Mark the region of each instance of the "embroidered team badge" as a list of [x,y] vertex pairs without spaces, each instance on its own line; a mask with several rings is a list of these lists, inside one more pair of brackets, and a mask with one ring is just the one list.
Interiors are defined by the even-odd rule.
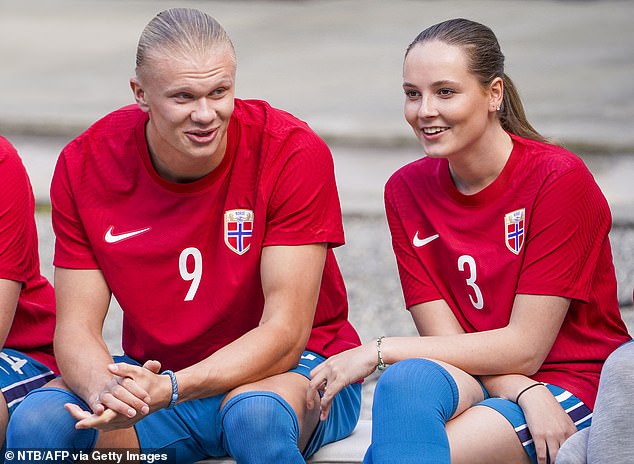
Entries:
[[254,214],[252,210],[238,209],[225,211],[224,218],[224,236],[225,242],[228,248],[239,255],[243,254],[249,250],[253,233],[253,226]]
[[515,254],[518,255],[521,250],[525,240],[525,209],[523,208],[506,214],[504,218],[505,226],[505,243],[508,249]]

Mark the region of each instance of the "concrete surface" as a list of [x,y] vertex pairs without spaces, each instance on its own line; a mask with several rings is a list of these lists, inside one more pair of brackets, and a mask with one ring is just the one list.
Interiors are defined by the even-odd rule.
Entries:
[[321,135],[377,143],[410,140],[409,131],[402,118],[401,68],[404,50],[419,31],[438,21],[461,15],[490,25],[498,36],[507,60],[507,72],[514,80],[523,96],[529,117],[544,134],[580,144],[631,149],[634,145],[634,132],[630,130],[634,114],[634,35],[634,2],[621,0],[585,1],[523,0],[423,0],[215,1],[111,0],[0,0],[0,53],[4,71],[0,76],[0,130],[16,129],[40,132],[76,131],[116,107],[132,101],[127,82],[133,72],[136,43],[143,27],[160,10],[174,6],[193,6],[209,12],[223,24],[235,43],[239,61],[238,96],[263,98],[309,121]]

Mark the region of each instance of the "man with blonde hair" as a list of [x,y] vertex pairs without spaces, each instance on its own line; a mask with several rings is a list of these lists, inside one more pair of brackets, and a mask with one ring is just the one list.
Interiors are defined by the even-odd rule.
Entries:
[[[360,384],[353,385],[338,395],[327,420],[320,421],[319,409],[308,409],[306,399],[310,370],[329,356],[360,344],[358,336],[348,321],[345,287],[331,248],[343,244],[343,229],[331,155],[325,143],[302,121],[261,101],[235,99],[236,56],[227,34],[214,19],[199,10],[176,8],[159,13],[146,27],[138,44],[136,75],[130,83],[137,104],[120,109],[101,119],[66,147],[59,158],[51,188],[56,246],[55,256],[58,315],[55,349],[62,377],[27,397],[9,426],[7,447],[27,448],[172,450],[178,463],[228,454],[245,463],[301,463],[322,445],[349,435],[357,422],[360,406]],[[112,294],[123,308],[123,357],[111,357],[100,333]]]

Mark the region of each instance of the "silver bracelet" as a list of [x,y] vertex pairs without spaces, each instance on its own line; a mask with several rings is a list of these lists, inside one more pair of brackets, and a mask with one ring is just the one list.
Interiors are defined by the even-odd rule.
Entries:
[[382,340],[385,336],[381,336],[377,339],[376,343],[377,353],[377,359],[378,361],[377,368],[379,371],[383,371],[387,366],[384,362],[382,357],[381,346]]

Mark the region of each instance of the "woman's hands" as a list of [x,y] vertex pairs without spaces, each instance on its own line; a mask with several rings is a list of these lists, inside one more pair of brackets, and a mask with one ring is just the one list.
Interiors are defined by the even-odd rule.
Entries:
[[578,431],[570,418],[547,388],[539,386],[525,391],[521,396],[518,403],[524,412],[528,428],[533,438],[539,464],[554,463],[559,449],[567,438]]
[[83,410],[77,405],[69,403],[65,405],[66,410],[78,421],[75,427],[79,429],[94,428],[105,431],[132,427],[136,422],[150,413],[167,405],[171,396],[171,381],[169,377],[159,374],[161,366],[160,362],[149,360],[142,367],[124,363],[112,364],[107,367],[113,377],[95,397],[94,401],[90,405],[93,412]]
[[325,420],[328,416],[332,401],[337,393],[347,386],[370,375],[375,369],[378,363],[377,353],[375,343],[367,343],[331,357],[311,371],[311,379],[307,393],[307,407],[313,410],[315,394],[318,393],[321,398],[320,405],[320,419]]

